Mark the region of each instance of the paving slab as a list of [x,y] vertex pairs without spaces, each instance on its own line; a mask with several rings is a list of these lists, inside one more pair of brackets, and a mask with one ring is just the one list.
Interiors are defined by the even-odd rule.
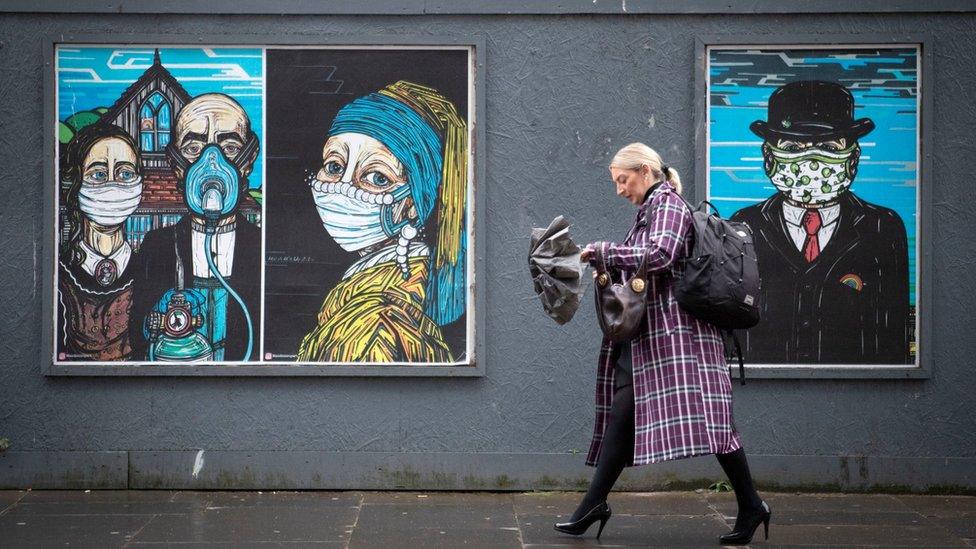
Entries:
[[409,492],[363,492],[363,503],[370,505],[448,505],[459,506],[486,504],[499,505],[497,504],[511,505],[512,494],[508,493],[470,492],[431,492],[427,493]]
[[117,503],[173,501],[179,496],[180,492],[175,491],[153,490],[33,490],[25,492],[21,503],[69,503],[80,502],[84,503],[97,502],[104,502]]
[[[882,494],[811,494],[771,493],[761,492],[760,494],[770,506],[774,513],[778,511],[806,511],[812,509],[816,509],[820,511],[838,511],[859,512],[863,511],[878,512],[909,512],[913,510],[895,496]],[[737,507],[734,494],[730,492],[716,493],[706,491],[705,496],[708,502],[717,510],[726,515],[735,515]]]
[[103,548],[122,547],[130,538],[150,521],[153,517],[142,515],[85,516],[54,516],[48,515],[35,517],[13,516],[8,513],[0,517],[0,538],[4,547],[39,547],[62,546],[69,543],[73,547],[94,547]]
[[584,546],[589,545],[631,547],[663,546],[672,547],[704,547],[716,545],[718,536],[728,532],[728,528],[714,516],[701,516],[693,517],[660,515],[652,516],[619,515],[614,514],[607,523],[599,541],[595,539],[599,527],[598,523],[593,524],[583,536],[573,536],[555,531],[553,527],[554,517],[546,515],[527,515],[520,517],[523,543],[542,545],[565,545]]
[[350,549],[381,548],[385,549],[400,548],[453,548],[457,547],[474,548],[516,548],[521,547],[518,528],[432,528],[426,527],[395,530],[381,530],[358,527],[353,533],[349,545]]
[[914,495],[912,496],[894,496],[901,502],[909,508],[926,516],[953,517],[970,515],[976,517],[976,497],[966,496],[936,496]]
[[353,528],[358,510],[352,507],[332,507],[327,509],[284,507],[241,507],[209,509],[183,515],[164,515],[154,517],[133,539],[140,542],[222,542],[227,543],[250,542],[323,542],[346,541]]
[[951,533],[952,535],[967,539],[976,539],[976,513],[950,517],[926,517],[930,522],[943,528]]
[[[875,547],[880,548],[890,547],[892,546],[881,544],[805,544],[789,544],[753,542],[749,547],[760,549],[832,549],[871,548]],[[940,545],[929,544],[922,546],[926,549],[948,549],[957,548],[960,546],[955,544],[947,545]]]
[[364,494],[363,503],[350,543],[349,548],[437,547],[508,548],[521,546],[511,495],[484,493],[377,493],[369,492]]
[[[703,496],[693,492],[613,493],[607,498],[614,515],[680,515],[685,516],[706,515],[713,512]],[[517,514],[539,514],[552,513],[561,515],[572,514],[584,496],[581,492],[550,492],[548,493],[530,493],[513,495]]]
[[[866,525],[883,526],[887,525],[900,526],[917,526],[931,523],[928,519],[915,512],[891,512],[822,510],[815,508],[804,511],[783,511],[777,510],[773,512],[772,520],[777,524],[792,525]],[[725,517],[731,523],[735,517],[731,514]]]
[[226,507],[290,507],[305,508],[310,507],[319,508],[359,506],[362,502],[364,497],[363,493],[357,492],[294,492],[290,491],[254,492],[233,491],[229,492],[208,492],[207,508]]
[[516,522],[512,505],[509,501],[489,502],[456,506],[452,505],[437,505],[406,503],[401,505],[371,504],[367,498],[360,511],[357,522],[357,530],[396,531],[420,528],[435,528],[446,529],[450,528],[477,529],[516,528]]
[[0,513],[2,513],[5,509],[22,499],[26,493],[25,491],[2,490],[4,491],[0,491]]
[[572,543],[562,544],[527,544],[521,545],[525,549],[562,549],[580,547],[625,547],[621,545],[615,545],[596,540],[591,540],[582,539],[576,540]]
[[958,547],[965,547],[965,543],[959,537],[953,536],[945,530],[933,525],[896,526],[888,525],[880,526],[872,525],[790,525],[771,523],[770,530],[770,540],[778,544],[793,545],[806,544],[831,545],[901,547],[929,547],[933,546]]
[[8,509],[4,516],[27,516],[31,517],[44,516],[98,516],[121,515],[181,515],[203,508],[200,503],[188,502],[170,502],[166,501],[154,502],[99,502],[33,503],[21,501],[16,505]]
[[236,549],[240,548],[247,549],[289,548],[294,549],[297,547],[320,547],[330,549],[346,548],[348,542],[330,542],[314,541],[292,542],[215,542],[209,541],[207,542],[182,542],[177,544],[168,542],[131,542],[126,544],[124,548],[156,548],[167,547],[188,548],[224,547]]

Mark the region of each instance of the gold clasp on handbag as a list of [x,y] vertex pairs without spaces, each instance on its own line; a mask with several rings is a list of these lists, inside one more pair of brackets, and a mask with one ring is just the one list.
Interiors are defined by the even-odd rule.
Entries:
[[644,291],[646,285],[645,280],[639,277],[635,277],[630,281],[631,289],[636,293],[640,293]]
[[598,284],[602,287],[606,287],[610,280],[610,279],[609,275],[605,272],[601,273],[600,273],[597,279]]

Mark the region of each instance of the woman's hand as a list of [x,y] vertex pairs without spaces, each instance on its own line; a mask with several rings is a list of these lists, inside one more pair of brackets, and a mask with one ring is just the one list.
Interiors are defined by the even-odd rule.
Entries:
[[592,244],[588,244],[581,250],[580,261],[589,263],[593,258],[595,252],[594,248]]

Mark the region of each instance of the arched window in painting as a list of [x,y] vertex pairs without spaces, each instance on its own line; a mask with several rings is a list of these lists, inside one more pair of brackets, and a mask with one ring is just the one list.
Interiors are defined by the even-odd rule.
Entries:
[[170,139],[171,109],[170,104],[162,94],[156,91],[143,104],[140,110],[140,149],[147,152],[163,151]]

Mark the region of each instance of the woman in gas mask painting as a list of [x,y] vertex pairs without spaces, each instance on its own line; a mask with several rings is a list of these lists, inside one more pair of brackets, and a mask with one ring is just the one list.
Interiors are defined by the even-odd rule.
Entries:
[[58,351],[60,360],[122,361],[130,358],[131,350],[128,329],[132,290],[131,270],[127,270],[133,251],[126,239],[125,222],[139,206],[142,192],[141,163],[136,144],[124,130],[113,125],[93,124],[80,130],[68,145],[62,169],[62,179],[70,183],[64,199],[70,231],[60,250],[58,289]]
[[406,362],[413,363],[450,362],[455,360],[440,328],[457,320],[465,312],[465,208],[467,188],[467,128],[452,104],[436,90],[402,80],[349,103],[338,112],[323,148],[321,168],[310,179],[311,194],[326,231],[344,250],[357,253],[359,257],[327,295],[319,313],[317,326],[304,337],[298,353],[299,362]]

